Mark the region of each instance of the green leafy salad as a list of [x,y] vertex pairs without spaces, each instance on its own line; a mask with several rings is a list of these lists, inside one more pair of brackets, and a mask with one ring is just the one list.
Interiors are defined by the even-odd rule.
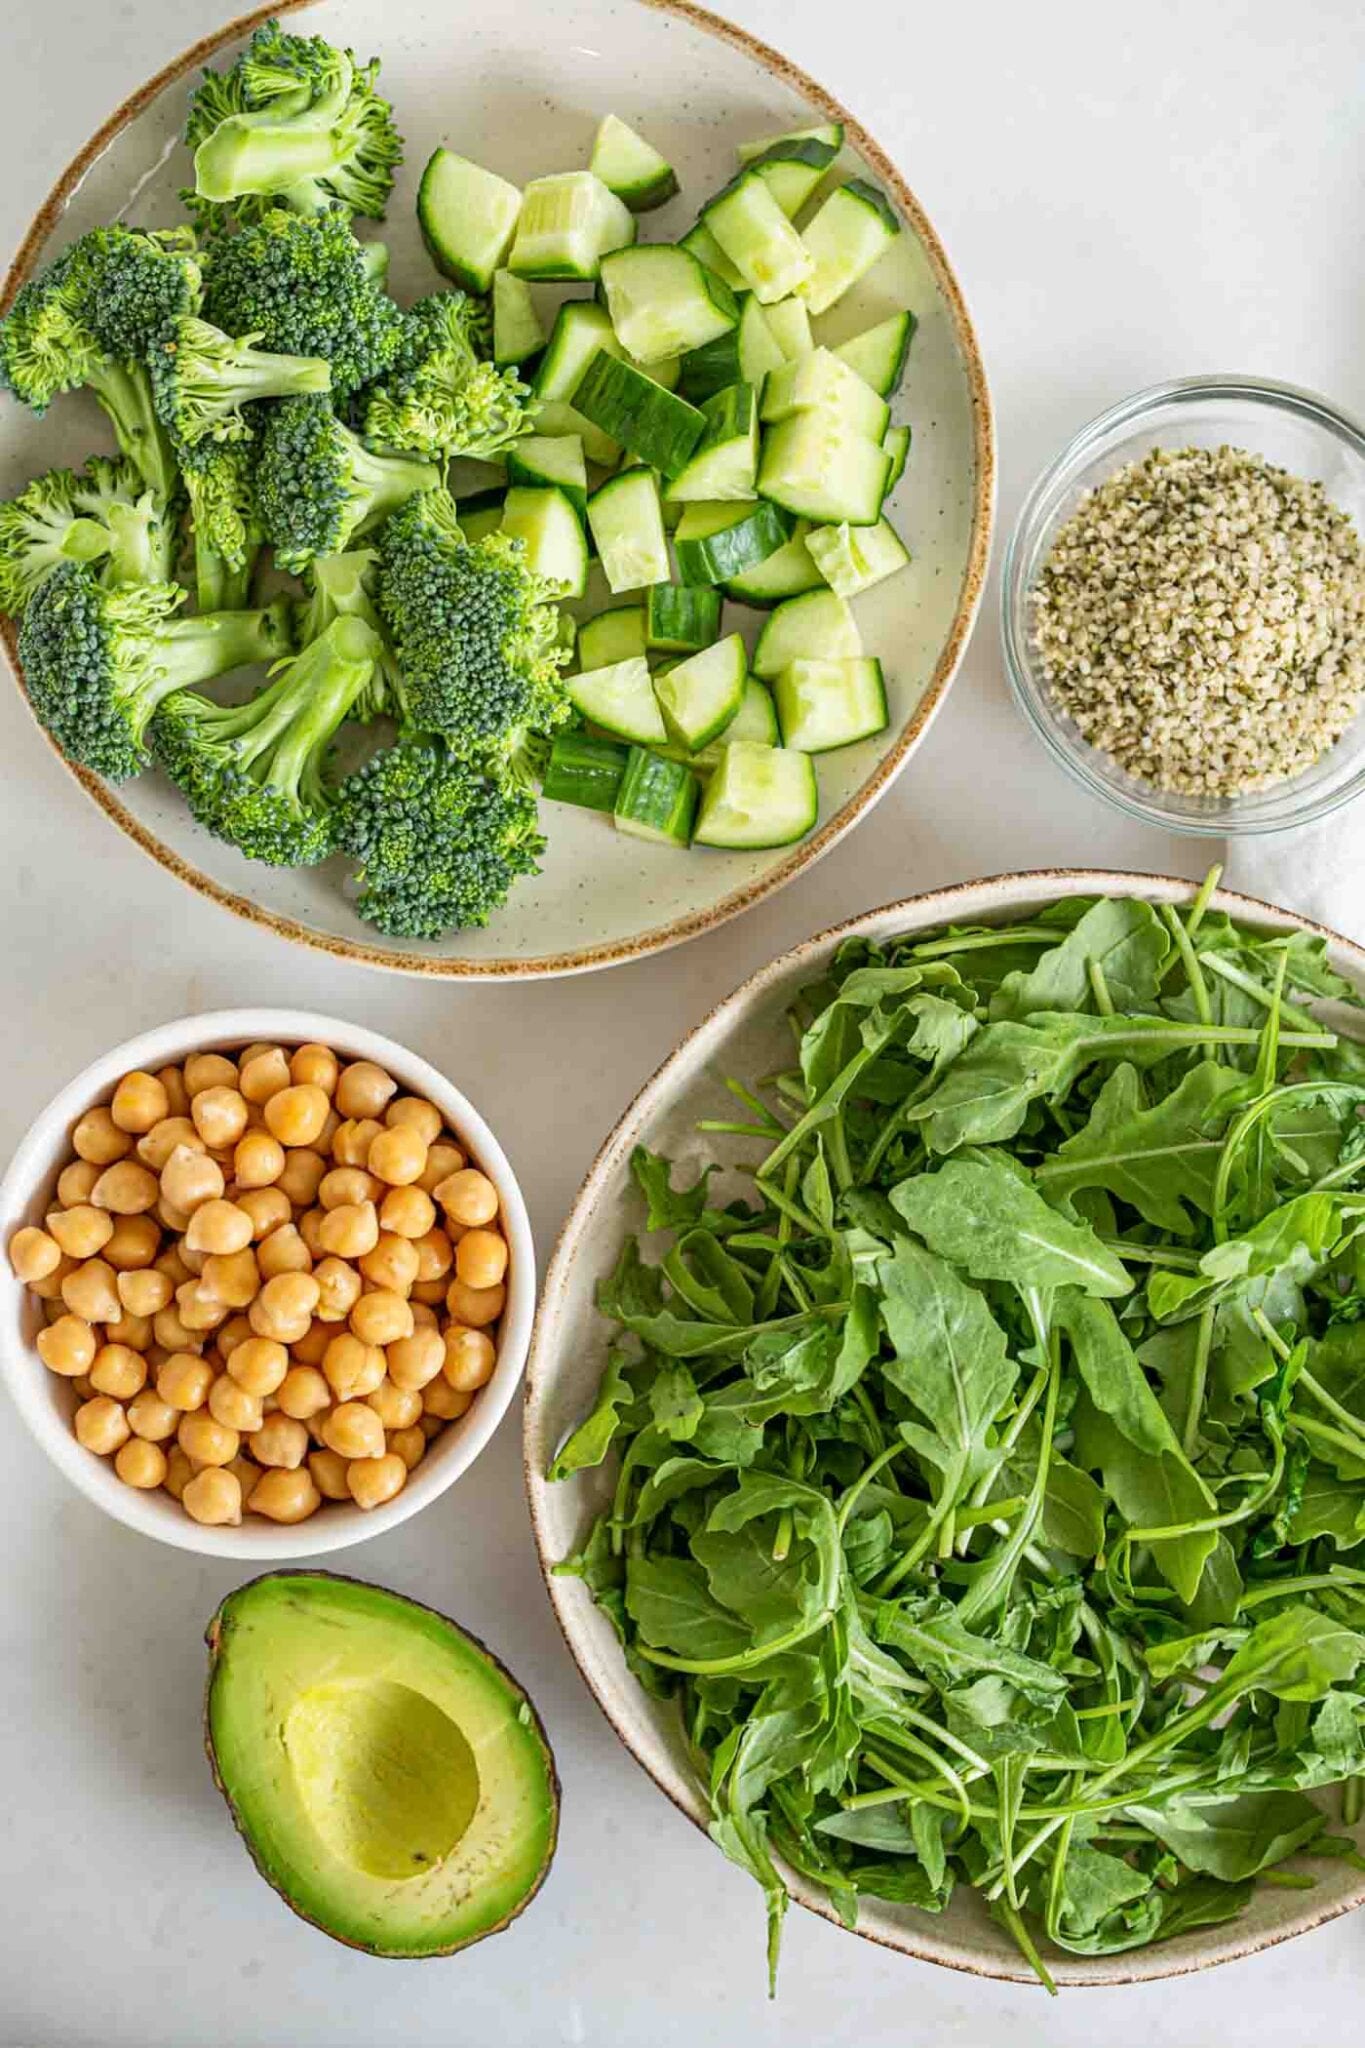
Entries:
[[1048,1947],[1088,1956],[1123,1951],[1236,1917],[1259,1883],[1311,1886],[1315,1859],[1358,1855],[1313,1793],[1336,1784],[1343,1823],[1358,1819],[1365,1745],[1365,1420],[1365,1048],[1322,1023],[1323,1002],[1360,1005],[1311,933],[1262,934],[1212,907],[1214,875],[1186,911],[1127,898],[1065,899],[1018,924],[847,942],[793,1005],[791,1067],[729,1084],[743,1110],[700,1129],[754,1141],[746,1192],[722,1204],[707,1172],[679,1189],[669,1160],[639,1150],[632,1165],[648,1207],[645,1239],[628,1239],[598,1301],[617,1329],[594,1408],[558,1451],[552,1479],[614,1460],[615,1492],[562,1572],[580,1575],[620,1635],[630,1669],[650,1692],[675,1702],[711,1806],[711,1835],[764,1888],[774,1969],[790,1869],[854,1925],[863,1896],[941,1912],[959,1882],[983,1896],[1046,1984]]

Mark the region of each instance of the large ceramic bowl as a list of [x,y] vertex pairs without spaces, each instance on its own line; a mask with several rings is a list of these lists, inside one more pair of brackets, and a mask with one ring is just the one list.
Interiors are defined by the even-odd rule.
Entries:
[[[494,10],[452,10],[441,0],[323,0],[298,11],[298,27],[379,57],[408,151],[383,233],[392,250],[391,288],[405,301],[437,285],[416,230],[413,203],[421,167],[441,142],[515,179],[585,164],[597,116],[612,109],[641,127],[678,168],[684,191],[646,225],[649,240],[684,233],[701,201],[733,174],[737,142],[827,118],[845,122],[848,163],[888,192],[906,227],[893,250],[828,318],[828,339],[839,340],[906,304],[919,318],[898,415],[913,426],[912,458],[890,509],[913,554],[912,567],[857,602],[866,642],[886,663],[892,721],[884,734],[823,759],[820,825],[799,845],[762,853],[665,850],[614,833],[599,815],[546,805],[549,847],[541,876],[522,882],[489,929],[428,946],[385,941],[357,918],[332,867],[292,872],[254,865],[197,829],[174,790],[154,773],[118,789],[73,770],[103,811],[146,852],[186,883],[249,920],[335,954],[413,973],[518,976],[572,972],[636,957],[693,936],[760,900],[833,845],[890,784],[926,731],[958,663],[982,591],[993,502],[993,445],[988,395],[977,346],[958,286],[934,231],[894,163],[829,94],[770,48],[684,0],[565,0],[553,7],[511,0]],[[19,250],[0,301],[79,232],[117,217],[145,225],[181,218],[176,195],[190,175],[180,138],[188,96],[201,64],[230,62],[244,34],[269,12],[294,17],[294,0],[235,21],[178,58],[118,110],[62,173]],[[56,462],[79,462],[108,435],[91,399],[60,398],[41,423],[11,404],[0,423],[0,495]]]
[[[819,934],[755,974],[696,1027],[640,1092],[602,1148],[568,1217],[547,1272],[526,1376],[525,1465],[535,1535],[556,1617],[584,1677],[625,1746],[685,1816],[704,1826],[705,1800],[688,1761],[673,1710],[646,1694],[625,1666],[618,1639],[579,1578],[551,1576],[552,1564],[577,1548],[593,1515],[605,1504],[605,1475],[591,1472],[552,1486],[543,1477],[554,1450],[592,1402],[609,1328],[593,1306],[596,1282],[613,1267],[624,1235],[643,1226],[644,1212],[628,1166],[636,1145],[659,1149],[683,1163],[724,1156],[726,1140],[697,1134],[696,1120],[734,1112],[723,1077],[770,1071],[789,1062],[791,1040],[784,1012],[798,989],[818,976],[839,944],[853,935],[878,940],[947,923],[1012,922],[1066,896],[1104,892],[1183,904],[1194,894],[1190,884],[1170,878],[1102,872],[1050,871],[996,877],[885,906]],[[1177,1975],[1245,1955],[1309,1930],[1365,1901],[1365,1878],[1345,1861],[1318,1864],[1311,1892],[1262,1886],[1239,1921],[1127,1954],[1092,1959],[1049,1953],[1049,1965],[1058,1984],[1111,1985]],[[969,1887],[960,1886],[941,1918],[870,1899],[863,1905],[858,1933],[906,1954],[979,1975],[1036,1983],[1008,1936]],[[1269,929],[1321,929],[1283,910],[1228,892],[1217,893],[1215,905]],[[1365,949],[1328,931],[1333,965],[1365,988]],[[826,1898],[788,1869],[792,1897],[828,1919],[835,1918]]]

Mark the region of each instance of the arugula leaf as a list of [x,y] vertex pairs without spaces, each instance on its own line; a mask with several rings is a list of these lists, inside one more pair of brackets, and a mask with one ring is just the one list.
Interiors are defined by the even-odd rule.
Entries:
[[647,1207],[646,1227],[650,1232],[691,1227],[700,1223],[706,1211],[708,1181],[716,1169],[714,1162],[707,1164],[691,1187],[685,1190],[675,1190],[672,1184],[673,1162],[638,1145],[632,1153],[630,1163],[631,1172],[646,1199]]
[[1030,971],[1007,975],[991,1001],[991,1019],[1021,1019],[1040,1012],[1088,1012],[1094,1009],[1091,967],[1100,971],[1116,1011],[1133,1012],[1153,1009],[1172,942],[1166,927],[1150,904],[1136,899],[1101,899],[1090,906],[1062,942],[1041,955]]
[[1246,1878],[1280,1862],[1313,1840],[1326,1826],[1326,1816],[1313,1802],[1297,1791],[1268,1790],[1209,1797],[1176,1797],[1160,1804],[1131,1804],[1126,1811],[1178,1856],[1188,1869],[1227,1881]]
[[928,1431],[903,1423],[902,1434],[935,1469],[937,1501],[951,1503],[987,1469],[989,1426],[1017,1378],[1017,1365],[1007,1354],[1005,1337],[983,1296],[960,1279],[953,1265],[902,1236],[877,1269],[883,1291],[882,1314],[895,1357],[883,1367],[884,1378],[904,1394],[929,1425]]
[[1102,1188],[1131,1205],[1149,1224],[1183,1238],[1196,1228],[1192,1209],[1207,1217],[1214,1212],[1214,1187],[1226,1125],[1233,1103],[1245,1092],[1238,1074],[1212,1060],[1200,1060],[1169,1094],[1147,1108],[1138,1070],[1126,1062],[1115,1068],[1100,1090],[1088,1122],[1035,1170],[1037,1184],[1053,1200],[1085,1188]]
[[737,1618],[710,1595],[702,1567],[688,1559],[635,1554],[627,1559],[625,1606],[646,1644],[685,1657],[707,1660],[726,1658],[743,1653],[750,1643],[749,1632]]
[[1069,1221],[1003,1162],[988,1153],[947,1161],[935,1171],[904,1180],[890,1192],[893,1206],[932,1250],[962,1267],[973,1279],[1008,1281],[1020,1288],[1078,1287],[1088,1294],[1113,1297],[1130,1293],[1133,1284],[1122,1264],[1086,1224]]
[[631,1389],[625,1376],[626,1358],[620,1346],[613,1346],[610,1352],[594,1406],[587,1417],[566,1439],[550,1465],[547,1476],[552,1481],[561,1480],[580,1470],[599,1465],[603,1462],[622,1423],[621,1409],[631,1400]]

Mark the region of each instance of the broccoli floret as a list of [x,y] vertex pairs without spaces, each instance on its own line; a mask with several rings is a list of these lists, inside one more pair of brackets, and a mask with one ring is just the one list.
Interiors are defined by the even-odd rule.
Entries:
[[250,334],[266,348],[295,356],[325,358],[332,366],[332,389],[340,400],[381,376],[396,357],[405,332],[404,314],[385,294],[371,267],[371,250],[356,242],[345,210],[335,207],[309,219],[275,206],[256,224],[215,243],[206,267],[204,315],[230,333]]
[[379,536],[381,563],[380,608],[391,629],[402,673],[402,708],[405,722],[424,731],[442,733],[458,758],[510,761],[524,749],[528,732],[549,732],[567,719],[571,707],[559,673],[568,655],[560,640],[553,584],[525,567],[523,543],[499,533],[468,543],[459,527],[454,503],[443,489],[412,498],[390,518]]
[[205,439],[227,442],[249,439],[253,430],[242,409],[254,401],[328,392],[331,388],[331,366],[321,358],[298,357],[257,350],[254,336],[232,337],[198,316],[186,315],[170,323],[158,337],[150,356],[153,392],[158,414],[180,448],[192,448]]
[[404,337],[395,368],[368,399],[364,417],[365,433],[379,444],[428,456],[492,459],[531,427],[538,404],[512,368],[501,370],[484,358],[491,353],[491,320],[486,306],[458,290],[433,295],[417,303],[404,318]]
[[95,332],[95,320],[107,321],[106,333],[138,324],[131,296],[120,304],[112,285],[98,286],[102,263],[91,255],[87,237],[21,288],[7,317],[0,324],[0,382],[40,415],[58,393],[87,386],[110,418],[118,443],[159,499],[169,504],[178,485],[175,458],[153,402],[150,375],[143,361],[112,355]]
[[353,718],[367,719],[398,710],[400,682],[397,662],[375,604],[378,575],[378,554],[372,549],[360,549],[314,559],[307,572],[308,596],[296,605],[296,639],[302,647],[321,635],[340,617],[359,618],[373,631],[379,646],[371,686],[353,708]]
[[403,150],[389,104],[375,91],[379,63],[357,64],[353,53],[336,48],[320,38],[285,34],[273,20],[256,29],[245,52],[225,76],[207,72],[192,100],[185,138],[194,153],[196,212],[228,206],[240,222],[259,218],[271,200],[312,215],[337,202],[352,213],[381,218]]
[[435,467],[408,457],[373,453],[335,416],[324,398],[295,398],[269,408],[262,436],[255,482],[264,525],[281,567],[300,572],[315,556],[343,552],[351,541],[379,522],[413,494],[430,490],[440,481]]
[[244,705],[221,707],[194,691],[177,693],[164,703],[153,721],[152,735],[157,757],[185,796],[192,814],[217,836],[237,846],[247,857],[277,865],[312,865],[326,857],[335,845],[336,806],[323,772],[327,750],[358,699],[369,689],[381,649],[378,637],[359,617],[338,617],[318,638],[278,665],[267,685]]
[[456,759],[440,737],[408,733],[345,780],[340,789],[338,844],[359,863],[358,913],[377,928],[395,937],[436,939],[449,930],[484,926],[518,878],[536,872],[543,849],[535,800],[528,791]]
[[292,625],[288,600],[280,599],[266,610],[175,617],[187,593],[172,583],[104,588],[89,566],[68,562],[56,568],[30,600],[23,617],[19,648],[27,689],[36,714],[70,758],[117,781],[135,774],[146,764],[145,731],[160,701],[172,692],[203,683],[240,666],[276,660],[292,646]]
[[254,487],[253,449],[250,443],[205,441],[182,453],[182,472],[189,500],[195,565],[197,603],[200,611],[241,609],[247,605],[254,571],[264,538]]
[[117,360],[134,360],[146,354],[160,331],[172,320],[200,311],[203,281],[192,229],[184,227],[149,232],[116,225],[89,231],[76,246],[77,261],[85,277],[88,324],[100,347]]
[[0,504],[0,609],[20,618],[32,595],[61,563],[71,561],[100,565],[101,581],[108,585],[168,581],[173,574],[177,539],[175,520],[154,498],[133,466],[122,459],[94,458],[82,475],[60,468],[34,480],[13,500]]

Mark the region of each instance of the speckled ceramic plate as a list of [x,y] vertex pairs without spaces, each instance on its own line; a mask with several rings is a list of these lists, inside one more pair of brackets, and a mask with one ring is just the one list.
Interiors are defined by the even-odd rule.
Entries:
[[[81,772],[86,791],[141,848],[191,886],[241,915],[309,945],[380,966],[427,974],[524,976],[573,972],[635,957],[688,938],[762,899],[833,845],[888,786],[926,731],[957,665],[977,606],[987,558],[993,498],[993,445],[988,394],[974,335],[955,279],[934,231],[893,162],[825,91],[768,47],[684,0],[510,0],[491,14],[453,10],[441,0],[323,0],[301,12],[299,27],[378,56],[408,152],[384,234],[393,252],[392,289],[406,299],[436,286],[412,215],[417,179],[432,148],[443,142],[515,179],[586,163],[596,119],[610,109],[639,124],[680,170],[683,194],[647,221],[650,240],[684,232],[701,200],[733,174],[736,142],[825,118],[846,123],[847,161],[889,192],[907,227],[891,255],[827,319],[836,341],[905,304],[920,319],[898,415],[913,425],[913,454],[891,510],[915,557],[910,569],[857,602],[866,644],[886,662],[892,721],[885,734],[822,760],[820,825],[798,846],[757,854],[664,850],[617,835],[600,816],[546,805],[549,848],[541,875],[521,884],[489,930],[407,948],[382,940],[357,918],[343,894],[344,870],[279,871],[251,864],[200,831],[162,778],[151,773],[117,790]],[[243,34],[268,12],[291,12],[288,1],[235,22],[180,57],[124,105],[66,168],[30,231],[8,276],[4,302],[30,272],[88,226],[118,218],[149,225],[175,219],[189,163],[179,139],[188,95],[201,63],[229,61]],[[0,492],[7,495],[33,473],[108,444],[93,400],[63,397],[41,423],[10,404],[0,428]]]
[[[609,1473],[590,1472],[551,1486],[543,1476],[562,1438],[589,1408],[601,1369],[609,1327],[593,1305],[596,1284],[614,1265],[625,1234],[643,1227],[644,1209],[628,1167],[636,1145],[662,1151],[681,1163],[684,1184],[705,1160],[752,1154],[742,1141],[697,1134],[696,1121],[734,1113],[722,1078],[771,1071],[791,1058],[786,1009],[798,989],[818,977],[839,943],[852,936],[878,940],[943,924],[1011,921],[1074,894],[1108,893],[1184,904],[1194,893],[1190,883],[1169,878],[1104,872],[1050,871],[996,877],[875,909],[807,941],[755,974],[696,1027],[641,1091],[604,1144],[567,1219],[547,1272],[527,1371],[524,1446],[526,1477],[536,1540],[551,1599],[566,1641],[598,1703],[630,1752],[685,1816],[705,1826],[706,1807],[670,1706],[647,1695],[626,1667],[616,1635],[579,1578],[551,1576],[553,1563],[577,1549],[591,1520],[609,1498]],[[1116,1985],[1187,1973],[1246,1955],[1304,1932],[1365,1902],[1365,1880],[1348,1863],[1316,1863],[1312,1891],[1261,1886],[1238,1921],[1130,1953],[1091,1959],[1049,1951],[1048,1962],[1059,1985]],[[857,1931],[867,1938],[920,1959],[979,1975],[1036,1984],[1018,1951],[976,1895],[961,1885],[942,1917],[874,1900],[865,1903]],[[1290,913],[1230,892],[1219,892],[1214,905],[1267,929],[1321,929]],[[1365,989],[1365,949],[1328,931],[1333,966]],[[788,1869],[792,1897],[829,1920],[836,1918],[824,1895]],[[721,1181],[712,1183],[717,1200],[742,1191]],[[1356,1012],[1331,1019],[1360,1033]],[[763,1918],[755,1892],[755,1943]]]

